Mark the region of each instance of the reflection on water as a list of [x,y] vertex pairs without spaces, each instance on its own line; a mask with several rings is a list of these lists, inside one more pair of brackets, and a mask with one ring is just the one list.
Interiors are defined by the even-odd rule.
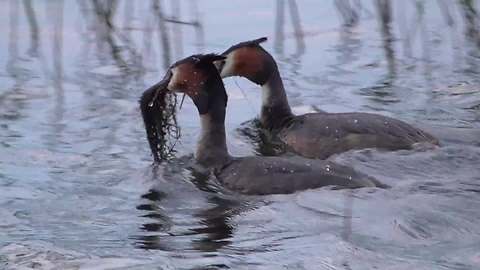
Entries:
[[[0,170],[0,269],[72,269],[76,268],[117,269],[273,269],[474,269],[480,267],[479,202],[480,120],[478,3],[471,1],[334,0],[330,1],[304,0],[236,1],[159,0],[141,1],[20,1],[0,1],[1,32],[5,38],[0,43]],[[391,190],[366,189],[353,191],[311,190],[288,195],[257,197],[240,196],[222,188],[209,174],[196,166],[191,156],[198,134],[197,111],[189,98],[176,113],[181,127],[181,140],[176,146],[177,158],[163,165],[153,165],[138,105],[139,94],[161,79],[166,69],[179,58],[198,52],[221,52],[233,44],[263,36],[270,37],[265,46],[276,58],[288,92],[289,101],[296,113],[324,110],[328,112],[373,111],[404,120],[437,135],[446,144],[444,148],[425,152],[405,151],[386,153],[373,150],[352,151],[333,158],[339,162],[351,165],[393,186]],[[229,151],[236,155],[285,155],[284,147],[258,126],[257,116],[262,96],[258,87],[240,78],[225,80],[229,98],[227,121]],[[170,102],[177,103],[176,96],[170,95]]]
[[379,16],[381,19],[381,30],[384,50],[385,50],[386,57],[388,64],[389,76],[391,80],[395,75],[395,58],[394,51],[392,47],[392,43],[395,37],[393,36],[391,31],[392,13],[391,5],[390,0],[377,0],[376,6],[378,10]]

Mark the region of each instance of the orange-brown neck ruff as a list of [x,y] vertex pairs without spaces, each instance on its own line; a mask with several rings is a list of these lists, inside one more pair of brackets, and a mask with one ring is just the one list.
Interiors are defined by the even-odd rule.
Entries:
[[261,50],[255,47],[243,47],[233,52],[232,59],[234,63],[233,68],[234,72],[233,73],[246,78],[252,81],[254,81],[256,77],[258,72],[262,69],[264,62],[264,57]]
[[184,93],[193,98],[199,90],[200,92],[200,86],[204,83],[205,77],[204,73],[193,65],[188,63],[186,63],[172,69],[173,75],[174,73],[171,83],[173,90]]

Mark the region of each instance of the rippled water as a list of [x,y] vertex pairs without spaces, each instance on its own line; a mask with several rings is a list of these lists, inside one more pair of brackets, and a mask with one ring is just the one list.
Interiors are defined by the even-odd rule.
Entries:
[[[478,48],[466,39],[462,8],[450,2],[446,4],[454,23],[448,27],[438,1],[426,1],[426,6],[415,6],[407,1],[392,1],[394,66],[386,57],[377,8],[369,1],[353,1],[363,3],[359,25],[348,28],[341,27],[344,22],[332,1],[297,0],[302,36],[296,34],[291,14],[293,1],[285,1],[284,30],[279,32],[281,1],[179,1],[180,20],[189,22],[196,17],[194,3],[198,8],[201,27],[167,23],[169,51],[163,46],[153,1],[120,1],[112,16],[113,30],[101,32],[105,16],[93,10],[95,1],[4,1],[0,3],[0,47],[0,268],[9,269],[346,269],[480,269],[480,203],[478,199],[480,188],[480,101]],[[248,197],[229,192],[201,174],[189,170],[198,129],[197,112],[188,98],[178,115],[183,132],[177,160],[169,166],[153,169],[137,100],[143,91],[162,77],[166,67],[177,59],[198,52],[221,52],[233,44],[262,36],[270,37],[265,46],[277,60],[288,91],[289,99],[297,114],[309,111],[312,105],[330,112],[373,111],[404,120],[431,132],[441,139],[445,147],[425,152],[403,151],[386,153],[373,150],[354,151],[333,157],[337,161],[351,165],[393,186],[390,190],[364,189],[352,191],[310,190],[288,195]],[[229,98],[227,121],[229,151],[236,155],[256,154],[258,149],[243,134],[250,121],[258,114],[261,94],[257,87],[243,79],[225,79]],[[176,12],[175,1],[159,1],[167,19]],[[418,26],[408,55],[404,31]],[[418,24],[418,10],[425,10],[425,18]]]

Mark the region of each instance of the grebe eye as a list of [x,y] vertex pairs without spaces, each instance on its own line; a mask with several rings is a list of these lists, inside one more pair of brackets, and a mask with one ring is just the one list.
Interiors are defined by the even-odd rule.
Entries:
[[220,60],[222,61],[218,61],[217,65],[216,63],[218,71],[220,72],[222,71],[224,66],[226,62],[225,60]]
[[170,70],[169,69],[166,75],[165,74],[164,80],[168,80],[172,78],[173,74],[174,73]]

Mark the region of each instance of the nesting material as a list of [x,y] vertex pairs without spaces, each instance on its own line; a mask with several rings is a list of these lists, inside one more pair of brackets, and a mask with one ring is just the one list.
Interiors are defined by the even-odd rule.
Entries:
[[148,89],[142,94],[142,95],[139,101],[142,116],[144,121],[148,142],[155,162],[160,163],[173,157],[176,151],[174,150],[176,144],[180,138],[180,128],[177,122],[176,115],[176,111],[177,99],[175,94],[168,91],[167,87],[170,80],[163,80]]

